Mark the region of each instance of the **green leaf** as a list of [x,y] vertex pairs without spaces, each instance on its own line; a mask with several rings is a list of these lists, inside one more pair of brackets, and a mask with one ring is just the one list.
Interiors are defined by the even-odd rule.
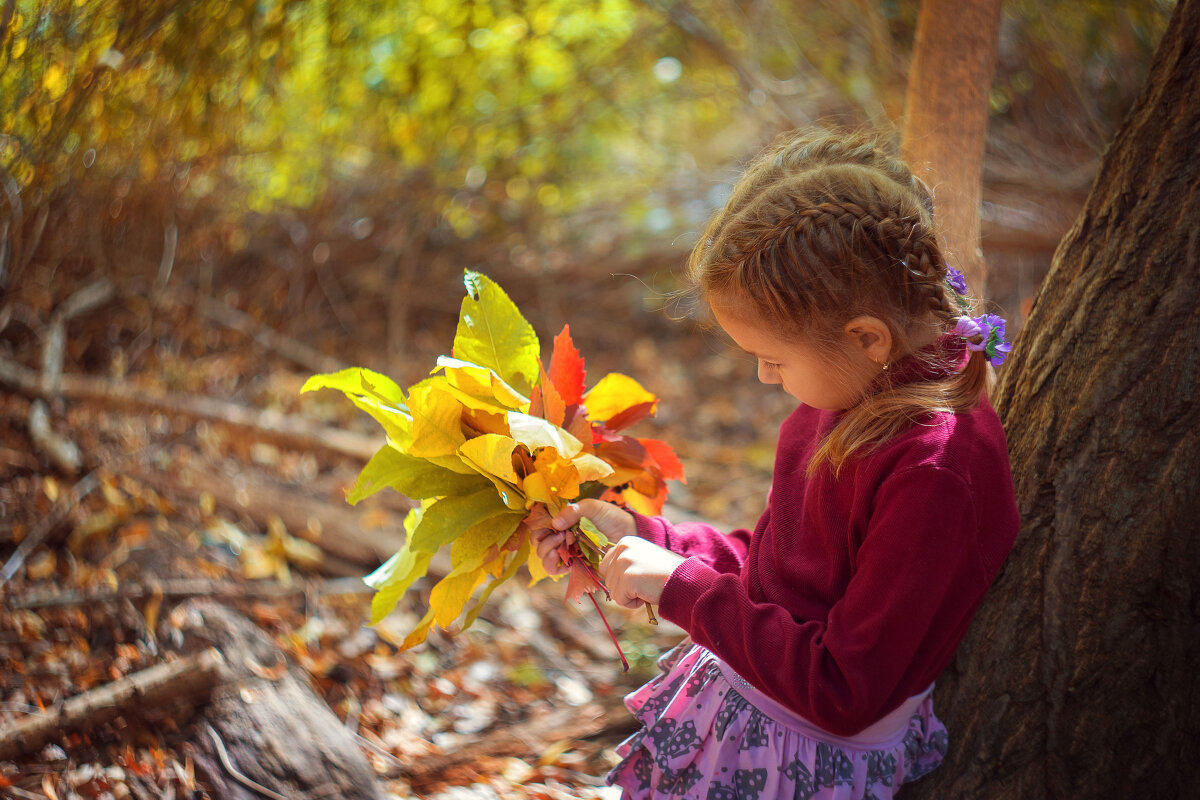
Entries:
[[471,494],[459,497],[445,497],[428,505],[419,524],[413,532],[409,544],[412,549],[432,553],[443,545],[448,543],[472,526],[488,518],[511,511],[497,493],[494,487],[489,486]]
[[433,554],[426,552],[415,552],[406,545],[377,570],[363,580],[377,590],[372,599],[370,625],[376,625],[393,610],[402,596],[415,582],[426,574]]
[[499,377],[524,395],[528,395],[538,379],[540,359],[540,348],[536,333],[504,291],[490,279],[479,273],[467,270],[464,279],[467,295],[463,300],[452,352],[454,357],[494,370]]
[[607,537],[591,520],[586,517],[580,517],[579,522],[579,526],[580,530],[599,550],[609,546],[610,541]]
[[390,487],[406,496],[417,500],[450,495],[457,496],[477,491],[487,484],[476,475],[462,474],[431,463],[426,459],[410,456],[389,445],[385,445],[371,459],[360,473],[355,484],[347,494],[347,500],[352,506],[386,487]]

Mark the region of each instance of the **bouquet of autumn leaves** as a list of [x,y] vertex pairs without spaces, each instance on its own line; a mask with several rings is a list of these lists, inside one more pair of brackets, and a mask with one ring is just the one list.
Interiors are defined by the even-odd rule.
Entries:
[[[671,448],[662,441],[623,435],[624,429],[655,411],[657,398],[628,376],[612,372],[585,392],[585,366],[566,325],[554,341],[548,367],[543,366],[536,332],[500,287],[481,273],[465,272],[466,289],[451,355],[439,357],[431,376],[404,391],[394,381],[369,369],[355,368],[311,377],[300,391],[335,388],[382,425],[387,443],[371,458],[346,496],[351,505],[387,487],[421,503],[405,518],[406,545],[365,580],[374,590],[370,624],[377,624],[426,571],[439,548],[449,547],[451,569],[431,589],[428,612],[403,642],[404,649],[424,641],[432,624],[447,628],[463,615],[462,630],[473,624],[493,590],[526,564],[532,584],[548,576],[533,544],[532,531],[546,526],[563,505],[584,497],[599,497],[647,514],[658,514],[667,495],[666,479],[684,479],[682,466]],[[567,598],[604,589],[596,568],[608,543],[601,532],[585,520],[577,532],[576,545],[560,554],[570,566]]]

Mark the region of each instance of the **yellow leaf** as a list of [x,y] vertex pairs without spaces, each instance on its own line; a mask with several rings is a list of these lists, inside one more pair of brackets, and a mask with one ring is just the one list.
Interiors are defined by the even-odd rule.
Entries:
[[528,585],[531,586],[548,577],[552,577],[556,579],[562,576],[551,576],[545,569],[541,558],[535,549],[531,548],[527,560],[527,567],[531,578]]
[[602,479],[612,474],[614,470],[612,466],[603,460],[591,454],[582,453],[571,458],[579,473],[579,482],[585,482]]
[[518,446],[516,441],[508,436],[493,434],[485,434],[466,441],[459,449],[460,454],[470,461],[482,471],[494,475],[514,484],[518,483],[518,477],[512,465],[512,452]]
[[486,519],[473,525],[465,531],[451,544],[451,559],[453,567],[450,575],[462,574],[479,568],[494,550],[507,541],[520,523],[521,514],[506,514]]
[[359,408],[375,419],[383,428],[388,438],[397,448],[402,449],[408,447],[412,437],[412,420],[410,415],[403,409],[391,406],[373,397],[348,394],[346,396]]
[[452,386],[474,397],[494,399],[507,409],[520,410],[528,408],[529,399],[521,394],[502,379],[491,369],[469,362],[441,355],[437,360],[437,369],[443,369],[447,380]]
[[661,512],[661,508],[655,504],[654,500],[646,495],[633,489],[627,488],[620,493],[626,504],[630,509],[646,516],[653,516],[657,515]]
[[412,415],[412,442],[407,451],[410,455],[422,457],[454,456],[465,440],[461,427],[462,404],[450,394],[431,384],[421,384],[411,390],[409,408]]
[[512,437],[528,448],[531,452],[543,447],[552,447],[570,459],[582,450],[582,443],[566,430],[553,425],[544,419],[517,412],[508,412],[509,427]]
[[434,614],[434,619],[441,628],[448,628],[462,611],[474,590],[486,577],[481,567],[472,571],[457,575],[450,575],[438,582],[430,592],[430,609]]
[[588,392],[584,396],[584,403],[588,411],[588,417],[594,421],[607,421],[622,411],[639,404],[657,402],[657,397],[643,388],[636,380],[620,373],[610,373],[603,378]]
[[506,412],[493,413],[489,411],[465,408],[462,419],[464,424],[481,433],[492,433],[504,435],[509,435],[509,430]]
[[[579,471],[571,460],[562,457],[554,447],[544,447],[537,452],[534,459],[535,474],[541,477],[549,496],[540,502],[547,502],[551,497],[568,500],[578,497],[580,480]],[[531,475],[526,477],[526,481],[535,476]]]
[[434,619],[434,612],[431,608],[414,629],[406,637],[400,646],[400,650],[405,650],[424,642]]

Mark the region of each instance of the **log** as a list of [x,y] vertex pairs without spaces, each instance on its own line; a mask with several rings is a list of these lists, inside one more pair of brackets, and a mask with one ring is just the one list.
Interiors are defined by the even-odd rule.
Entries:
[[217,645],[227,656],[228,680],[195,721],[187,747],[214,800],[260,800],[264,797],[336,797],[345,800],[383,800],[385,795],[355,738],[308,684],[301,669],[277,669],[288,662],[267,634],[236,612],[211,601],[193,599],[170,615],[180,621],[186,649]]
[[299,417],[253,408],[208,397],[175,394],[142,387],[128,381],[115,381],[88,375],[63,374],[57,378],[56,388],[47,387],[37,372],[10,360],[0,358],[0,384],[7,385],[29,396],[50,399],[55,397],[96,402],[110,406],[138,408],[216,422],[248,433],[258,438],[305,450],[323,450],[365,461],[375,454],[383,442],[382,437],[365,435],[317,424]]
[[44,715],[27,717],[0,727],[0,760],[10,760],[37,750],[66,732],[90,728],[124,714],[142,713],[148,708],[161,708],[184,701],[194,701],[207,697],[218,681],[223,658],[220,652],[210,648],[178,660],[159,664],[68,699],[60,708],[48,710]]

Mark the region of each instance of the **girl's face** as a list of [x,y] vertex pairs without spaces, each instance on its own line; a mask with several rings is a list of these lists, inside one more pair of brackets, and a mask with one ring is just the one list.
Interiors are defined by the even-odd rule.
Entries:
[[864,353],[857,353],[855,347],[848,348],[848,358],[833,360],[805,343],[779,337],[764,323],[745,313],[738,313],[728,305],[713,304],[712,309],[718,323],[738,346],[757,359],[759,380],[765,384],[780,384],[786,392],[803,404],[822,410],[839,411],[855,405],[862,397],[869,384],[879,373],[880,367]]

